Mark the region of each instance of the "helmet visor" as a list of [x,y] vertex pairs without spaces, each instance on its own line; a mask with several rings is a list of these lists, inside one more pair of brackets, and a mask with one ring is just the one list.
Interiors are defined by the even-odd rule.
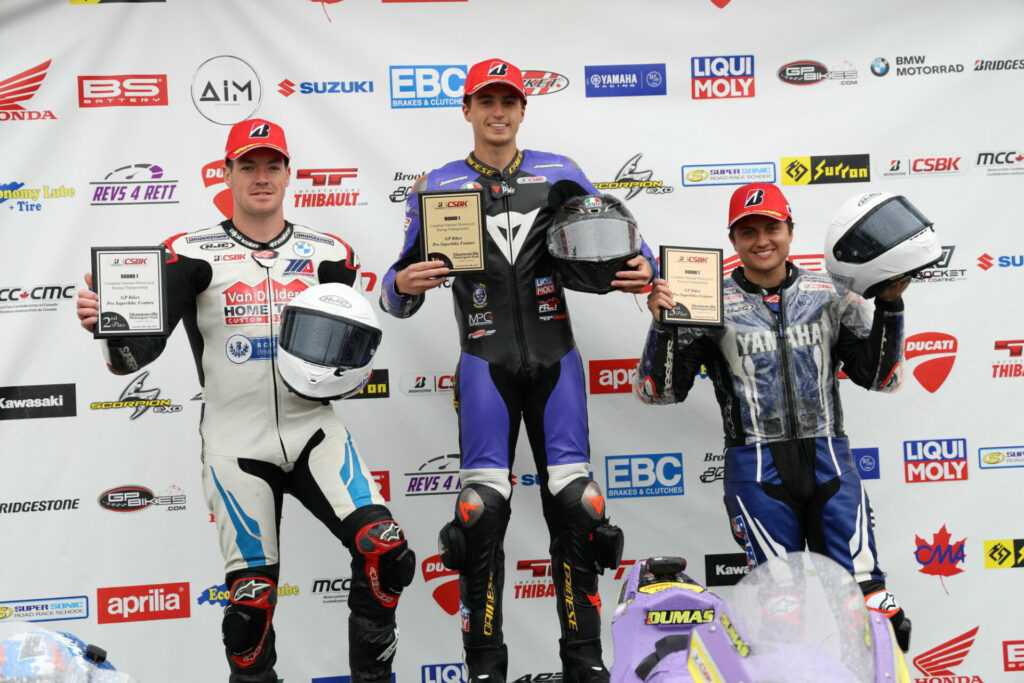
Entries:
[[932,225],[911,203],[901,196],[896,196],[884,202],[867,214],[841,238],[836,242],[833,252],[837,259],[844,262],[858,264],[870,261]]
[[279,334],[279,346],[301,360],[321,366],[347,369],[363,367],[370,363],[382,337],[381,330],[348,320],[307,309],[289,307],[284,314]]
[[639,253],[641,238],[636,225],[630,221],[615,217],[587,217],[581,220],[565,223],[552,227],[548,234],[548,250],[554,257],[567,260],[598,261],[610,260]]

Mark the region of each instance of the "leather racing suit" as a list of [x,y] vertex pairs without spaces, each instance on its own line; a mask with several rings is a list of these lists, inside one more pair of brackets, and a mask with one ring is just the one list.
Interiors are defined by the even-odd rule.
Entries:
[[[462,490],[456,504],[456,519],[442,530],[440,542],[446,564],[460,571],[460,592],[464,643],[470,679],[505,677],[508,659],[501,628],[503,569],[502,542],[509,518],[510,472],[521,418],[524,422],[540,481],[542,508],[551,539],[552,571],[558,603],[561,632],[560,650],[565,678],[585,680],[607,674],[601,661],[597,574],[618,563],[613,549],[622,533],[607,523],[601,491],[589,477],[589,442],[583,365],[574,341],[561,280],[546,245],[546,234],[556,210],[570,197],[598,192],[571,159],[559,155],[524,150],[505,169],[490,168],[471,155],[430,172],[415,184],[407,202],[404,245],[398,260],[384,276],[380,302],[384,311],[402,319],[417,312],[426,297],[405,295],[396,290],[396,275],[408,265],[425,260],[420,237],[419,193],[444,190],[483,189],[485,222],[485,270],[453,277],[451,286],[461,345],[454,390],[459,422]],[[653,258],[645,243],[643,256]]]
[[765,290],[745,278],[742,266],[724,280],[725,325],[721,328],[672,326],[652,323],[635,379],[635,393],[646,403],[666,404],[685,400],[703,364],[707,369],[721,410],[725,436],[724,500],[735,539],[745,550],[751,568],[771,557],[807,548],[833,558],[859,581],[869,607],[884,612],[898,629],[904,616],[885,587],[884,574],[878,567],[869,503],[844,432],[837,373],[840,368],[853,382],[869,390],[894,392],[902,381],[903,301],[886,302],[876,298],[873,315],[863,298],[839,289],[829,274],[804,271],[787,262],[787,275],[777,292]]
[[[288,391],[276,370],[277,335],[283,306],[305,289],[320,282],[338,282],[359,288],[359,262],[351,247],[339,238],[286,222],[283,232],[266,244],[246,238],[229,220],[215,226],[168,238],[166,278],[167,316],[172,330],[181,320],[188,335],[204,393],[201,424],[204,493],[218,529],[231,603],[226,609],[223,629],[232,681],[274,681],[274,633],[270,623],[275,605],[279,560],[278,534],[283,492],[291,492],[347,546],[352,554],[349,641],[353,680],[374,681],[388,678],[397,638],[394,610],[403,586],[411,581],[415,562],[348,430],[339,422],[329,404],[306,400]],[[111,371],[120,374],[132,373],[161,355],[167,337],[127,337],[108,340],[103,346]],[[383,585],[371,585],[366,572],[380,565]]]

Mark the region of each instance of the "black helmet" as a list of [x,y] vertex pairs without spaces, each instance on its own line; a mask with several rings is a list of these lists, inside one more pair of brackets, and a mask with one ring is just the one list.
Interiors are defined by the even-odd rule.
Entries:
[[612,291],[611,283],[617,271],[628,270],[627,262],[639,253],[642,240],[635,219],[621,200],[609,194],[577,196],[571,199],[559,209],[547,234],[548,250],[556,262],[565,287],[573,290],[602,294]]

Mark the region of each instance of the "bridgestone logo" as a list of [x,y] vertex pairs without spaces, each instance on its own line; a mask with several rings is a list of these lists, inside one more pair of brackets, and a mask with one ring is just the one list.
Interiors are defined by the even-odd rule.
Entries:
[[53,511],[78,509],[80,499],[62,499],[27,501],[23,501],[8,503],[0,503],[0,514],[8,514],[28,512]]

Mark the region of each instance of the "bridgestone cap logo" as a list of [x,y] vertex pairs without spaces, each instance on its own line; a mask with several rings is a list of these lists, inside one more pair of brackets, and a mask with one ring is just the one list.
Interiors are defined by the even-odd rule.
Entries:
[[748,193],[746,200],[744,204],[744,208],[748,208],[753,206],[757,206],[763,203],[764,199],[764,191],[760,189],[753,190]]
[[265,123],[260,124],[255,124],[252,129],[249,135],[250,139],[255,138],[268,138],[270,134],[270,126]]
[[504,76],[507,74],[508,66],[506,63],[500,62],[494,62],[490,67],[488,72],[488,76]]

